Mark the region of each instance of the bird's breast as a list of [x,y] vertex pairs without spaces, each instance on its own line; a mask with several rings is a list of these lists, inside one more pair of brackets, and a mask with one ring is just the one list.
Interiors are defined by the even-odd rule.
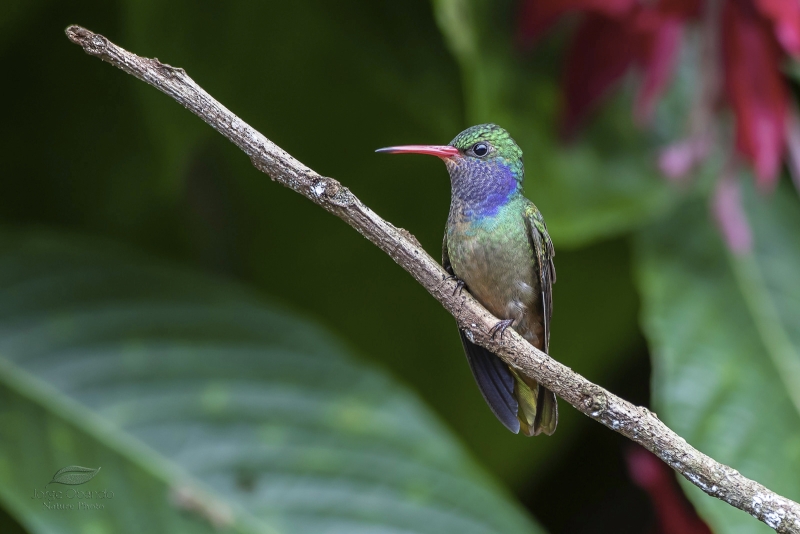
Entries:
[[474,297],[493,314],[502,319],[513,319],[515,329],[535,344],[539,337],[535,324],[540,315],[538,307],[540,289],[531,247],[523,214],[501,210],[496,217],[475,220],[451,215],[448,225],[447,236],[448,255],[454,272],[465,284]]

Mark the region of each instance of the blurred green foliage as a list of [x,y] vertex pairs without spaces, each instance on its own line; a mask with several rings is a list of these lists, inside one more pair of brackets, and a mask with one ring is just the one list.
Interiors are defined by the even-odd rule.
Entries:
[[[709,220],[705,205],[695,202],[686,206],[673,218],[652,227],[637,237],[638,277],[644,304],[644,328],[653,345],[654,407],[663,419],[693,446],[781,494],[797,500],[800,491],[800,409],[797,366],[800,362],[800,287],[795,282],[800,264],[800,205],[795,192],[787,183],[770,199],[757,195],[747,180],[746,203],[756,236],[753,254],[738,258],[727,253]],[[689,488],[697,506],[717,532],[738,533],[772,531],[724,503],[706,497],[697,487]]]
[[[0,251],[0,452],[0,496],[30,530],[53,532],[214,532],[217,525],[238,532],[280,532],[313,533],[337,530],[351,532],[540,532],[483,472],[417,398],[365,363],[353,360],[339,340],[280,308],[264,304],[243,289],[147,260],[107,242],[88,242],[60,234],[23,233],[2,236]],[[53,465],[102,465],[102,475],[78,489],[102,492],[104,499],[69,498],[69,488],[48,484]],[[45,491],[64,491],[65,497],[49,501],[56,505],[101,504],[105,510],[60,512],[44,510]]]
[[[214,97],[311,168],[338,179],[386,219],[411,231],[431,254],[438,255],[449,202],[449,185],[443,165],[432,158],[388,158],[372,153],[377,147],[408,143],[444,143],[469,124],[491,120],[505,126],[523,147],[527,172],[526,191],[544,213],[557,248],[552,355],[600,385],[616,383],[643,353],[639,313],[654,356],[654,398],[659,414],[694,445],[797,500],[798,488],[783,483],[775,458],[796,447],[797,410],[767,410],[775,421],[756,410],[763,387],[784,396],[788,386],[775,383],[775,361],[800,362],[791,272],[798,272],[798,242],[785,235],[770,241],[774,229],[791,228],[798,209],[790,188],[781,188],[773,199],[782,209],[752,208],[759,248],[753,258],[737,262],[728,257],[700,202],[708,185],[679,191],[662,181],[653,163],[656,150],[680,134],[690,79],[680,78],[657,115],[656,127],[650,134],[631,124],[629,94],[613,98],[593,118],[583,137],[566,147],[556,139],[561,45],[557,37],[526,54],[511,45],[514,3],[479,0],[295,2],[236,3],[136,0],[67,2],[9,1],[0,15],[0,58],[14,83],[6,83],[0,166],[0,220],[7,228],[42,225],[107,238],[191,268],[235,279],[248,287],[254,301],[266,295],[277,307],[325,324],[363,355],[415,390],[491,473],[519,496],[528,493],[579,450],[588,421],[562,403],[559,430],[553,437],[527,440],[506,432],[486,407],[466,366],[452,318],[383,253],[309,202],[265,177],[234,147],[168,97],[83,53],[62,35],[67,24],[78,23],[135,52],[183,68]],[[696,492],[689,494],[718,533],[759,531],[756,521]],[[783,432],[763,441],[755,425],[741,443],[747,454],[725,455],[732,438],[717,428],[740,428],[743,416],[766,429],[780,424]],[[163,489],[166,479],[143,471],[135,455],[105,444],[108,462]],[[5,384],[0,391],[41,421],[67,416]],[[177,277],[143,293],[165,298],[179,287],[200,298],[207,288],[205,279]],[[81,462],[66,457],[16,452],[14,461],[38,462],[45,479],[61,466]],[[75,395],[73,408],[108,424],[127,425],[115,414],[92,410],[92,400]],[[443,444],[462,450],[417,406],[403,417],[425,419]],[[518,518],[488,480],[469,467],[502,512]],[[97,287],[97,298],[135,297],[122,276],[117,296],[111,283]],[[54,376],[24,379],[62,397]],[[712,377],[736,375],[723,394],[709,390]],[[161,371],[143,344],[137,350],[156,379]],[[580,504],[566,494],[557,513],[579,513]],[[700,294],[707,294],[708,317],[694,319]],[[746,382],[739,367],[747,364],[763,381]],[[92,294],[92,287],[66,285],[67,295]],[[24,303],[0,299],[9,318]],[[64,254],[80,255],[80,244],[64,239]],[[677,335],[697,326],[702,318],[702,338]],[[98,270],[110,260],[87,252],[86,265],[98,260]],[[255,360],[242,361],[236,370],[261,369]],[[25,440],[46,439],[34,425]],[[69,432],[90,432],[68,418]],[[630,236],[635,235],[637,254],[629,255]],[[32,532],[49,528],[26,521]],[[21,510],[4,497],[3,508]],[[356,456],[353,470],[367,466]],[[474,465],[459,452],[461,465]],[[6,233],[4,248],[16,241]],[[757,285],[745,280],[758,272]]]

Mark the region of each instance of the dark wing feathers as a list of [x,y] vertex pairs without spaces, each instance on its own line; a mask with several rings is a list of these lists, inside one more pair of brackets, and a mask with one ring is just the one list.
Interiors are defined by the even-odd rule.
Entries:
[[514,433],[518,433],[520,429],[520,423],[517,416],[518,408],[518,402],[514,395],[514,384],[515,380],[507,365],[497,356],[486,349],[469,341],[464,332],[459,330],[467,358],[474,377],[485,400],[494,414],[504,426]]
[[[556,274],[553,259],[555,253],[552,241],[547,231],[543,216],[531,202],[526,209],[526,220],[530,240],[534,253],[540,277],[541,295],[545,337],[543,347],[544,352],[549,353],[550,323],[552,315],[552,287],[556,280]],[[540,385],[537,392],[538,400],[537,404],[538,408],[534,424],[535,433],[543,432],[550,435],[555,431],[558,420],[557,399],[552,392]]]
[[552,287],[556,280],[556,274],[553,259],[555,255],[554,247],[546,228],[541,212],[531,203],[526,210],[526,222],[528,226],[529,237],[534,253],[538,268],[542,295],[544,332],[545,330],[544,352],[549,354],[550,323],[552,315]]

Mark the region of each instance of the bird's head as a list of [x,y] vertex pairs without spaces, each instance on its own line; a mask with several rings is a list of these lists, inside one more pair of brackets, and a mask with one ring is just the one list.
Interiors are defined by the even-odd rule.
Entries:
[[459,134],[447,145],[442,146],[426,145],[413,145],[389,147],[376,150],[381,153],[413,153],[439,156],[446,164],[452,180],[454,189],[461,184],[475,185],[484,181],[488,187],[498,181],[505,182],[514,181],[517,188],[521,186],[524,176],[522,151],[506,130],[494,124],[482,124],[468,128]]

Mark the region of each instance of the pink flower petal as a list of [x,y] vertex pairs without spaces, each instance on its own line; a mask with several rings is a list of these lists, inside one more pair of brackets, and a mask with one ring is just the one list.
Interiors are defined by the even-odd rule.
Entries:
[[736,116],[736,147],[753,165],[759,187],[763,190],[771,189],[776,182],[784,146],[785,124],[788,101],[787,89],[780,70],[781,53],[765,22],[757,18],[754,12],[745,11],[738,2],[725,2],[723,13],[723,57],[725,73],[725,87]]
[[729,249],[736,254],[745,254],[751,251],[753,242],[752,232],[743,207],[739,184],[733,173],[727,173],[718,180],[712,200],[712,211],[717,224]]
[[678,181],[687,176],[690,171],[707,155],[709,147],[709,139],[705,136],[698,135],[680,141],[668,146],[661,151],[658,158],[658,165],[663,174],[669,179],[673,181]]
[[787,53],[794,55],[800,55],[800,3],[796,0],[754,0],[756,7],[760,10],[761,14],[771,20],[773,24],[776,37]]

